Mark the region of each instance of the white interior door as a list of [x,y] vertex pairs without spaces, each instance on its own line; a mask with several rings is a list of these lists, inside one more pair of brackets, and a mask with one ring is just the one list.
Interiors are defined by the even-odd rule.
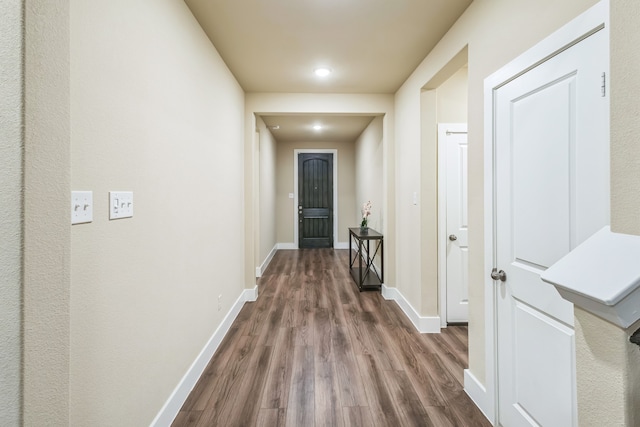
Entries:
[[602,92],[602,74],[608,70],[608,35],[601,30],[545,61],[494,91],[494,124],[496,265],[506,274],[506,281],[496,280],[497,294],[498,417],[502,426],[577,426],[573,305],[561,298],[554,287],[541,281],[539,275],[547,268],[603,226],[609,223],[608,98]]
[[446,278],[445,283],[446,319],[447,323],[468,323],[468,228],[467,205],[467,124],[438,124],[439,146],[445,150],[444,165],[445,170],[443,174],[446,198],[445,205],[446,232],[444,237],[446,244]]

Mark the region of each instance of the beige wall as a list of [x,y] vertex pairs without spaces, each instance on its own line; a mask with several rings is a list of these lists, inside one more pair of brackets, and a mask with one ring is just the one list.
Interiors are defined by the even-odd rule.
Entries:
[[[640,145],[638,141],[640,133],[640,107],[637,100],[640,95],[640,79],[637,74],[640,67],[640,33],[636,30],[640,24],[640,5],[637,1],[625,0],[610,0],[611,36],[610,90],[611,110],[610,115],[611,137],[611,223],[612,231],[640,236]],[[640,352],[636,346],[629,343],[629,336],[640,327],[640,322],[626,330],[622,330],[601,319],[576,309],[576,333],[579,411],[580,425],[591,426],[606,425],[640,426]]]
[[640,92],[640,79],[638,75],[640,68],[640,33],[637,28],[640,23],[640,3],[632,0],[611,0],[611,78],[610,82],[611,90],[611,190],[612,206],[611,215],[613,232],[640,235],[640,180],[640,140],[640,104],[637,99]]
[[[73,189],[94,191],[94,222],[71,227],[72,236],[70,325],[71,329],[70,396],[70,425],[140,426],[149,425],[244,289],[243,276],[243,194],[244,94],[184,3],[171,0],[118,0],[106,2],[75,0],[71,1],[71,172]],[[108,216],[108,194],[110,190],[134,191],[134,218],[109,221]],[[221,311],[217,306],[218,295],[222,295]],[[65,223],[69,214],[65,197]]]
[[[484,293],[483,181],[483,82],[486,77],[596,2],[592,0],[564,2],[560,3],[550,0],[531,2],[523,0],[498,0],[489,2],[473,2],[452,28],[412,74],[395,95],[395,135],[396,153],[397,269],[397,286],[415,308],[424,314],[425,302],[420,295],[429,289],[437,289],[437,282],[433,280],[426,284],[427,290],[421,290],[421,248],[418,239],[421,234],[416,232],[421,216],[420,207],[429,208],[423,199],[416,207],[412,203],[412,192],[421,190],[415,186],[420,180],[421,158],[421,89],[467,45],[468,51],[469,108],[468,113],[469,135],[469,208],[470,229],[469,234],[470,258],[470,368],[473,374],[483,382],[485,376]],[[434,147],[422,147],[430,151]],[[437,295],[437,291],[430,291],[432,295]]]
[[629,342],[629,337],[640,325],[640,321],[627,330],[624,330],[585,311],[576,307],[575,312],[576,340],[576,353],[579,425],[587,427],[612,426],[640,426],[640,393],[638,393],[638,364],[640,360],[640,352],[637,347]]
[[259,184],[259,200],[257,213],[259,229],[259,252],[256,266],[261,266],[275,246],[277,242],[276,235],[276,202],[277,198],[276,185],[277,158],[276,153],[276,142],[273,136],[261,118],[257,117],[259,133]]
[[[384,202],[382,166],[383,162],[383,116],[375,117],[355,142],[355,185],[354,212],[353,225],[358,226],[362,217],[362,205],[368,201],[372,203],[372,212],[368,219],[368,226],[378,231],[385,229]],[[386,274],[384,283],[393,283]],[[376,265],[380,264],[379,253],[375,260]]]
[[21,308],[22,240],[22,184],[23,134],[22,130],[23,92],[22,88],[23,82],[23,19],[22,0],[0,0],[0,57],[2,61],[0,69],[0,139],[0,207],[0,287],[0,376],[0,425],[10,427],[20,425],[21,385],[21,346],[22,312]]
[[372,213],[368,220],[369,227],[378,230],[384,229],[383,190],[383,177],[381,173],[383,161],[383,116],[375,117],[355,142],[355,196],[353,202],[354,216],[350,221],[356,227],[361,220],[361,213],[362,205],[368,201],[372,202]]
[[276,205],[277,230],[276,237],[278,243],[298,243],[294,241],[294,228],[297,224],[294,218],[294,200],[288,197],[288,193],[294,193],[294,149],[337,149],[337,157],[334,161],[334,169],[337,165],[338,181],[334,183],[338,198],[338,205],[333,207],[338,230],[338,242],[348,242],[347,227],[354,226],[355,175],[354,171],[355,159],[354,142],[277,142]]
[[465,65],[457,71],[448,79],[437,88],[437,119],[439,123],[467,123],[468,101],[468,69]]
[[70,237],[69,184],[70,180],[69,41],[69,4],[64,1],[27,0],[23,3],[25,8],[24,93],[24,167],[23,318],[23,424],[27,426],[51,425],[62,426],[69,424],[69,385],[70,335],[69,312],[70,302],[69,281]]

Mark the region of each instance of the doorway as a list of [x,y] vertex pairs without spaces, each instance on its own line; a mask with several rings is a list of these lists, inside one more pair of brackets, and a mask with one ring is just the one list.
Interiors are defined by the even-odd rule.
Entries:
[[441,303],[442,308],[441,313],[447,324],[468,323],[468,226],[467,203],[467,159],[468,155],[467,134],[467,124],[438,124],[438,185],[439,251],[442,255],[439,260]]
[[297,172],[298,192],[297,196],[298,222],[298,248],[332,248],[334,239],[333,230],[334,215],[333,210],[333,195],[334,191],[333,170],[333,153],[299,153],[297,157]]
[[489,78],[485,87],[489,118],[485,152],[487,212],[486,235],[488,239],[486,270],[491,308],[487,315],[496,334],[494,339],[496,351],[495,364],[497,382],[498,422],[502,425],[527,426],[577,426],[575,339],[573,305],[559,296],[554,287],[540,280],[540,274],[609,222],[608,117],[608,100],[603,79],[608,70],[608,34],[601,22],[602,15],[594,12],[589,19],[580,17]]

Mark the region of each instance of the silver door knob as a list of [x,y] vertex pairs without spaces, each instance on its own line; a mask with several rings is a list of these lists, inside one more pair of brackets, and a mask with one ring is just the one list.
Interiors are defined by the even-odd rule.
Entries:
[[448,237],[450,241],[455,241],[457,240],[457,236],[453,234],[450,234],[452,235],[448,235],[450,236]]
[[491,273],[491,278],[494,280],[499,280],[503,282],[506,281],[506,272],[505,274],[504,270],[499,270],[499,271],[495,268],[494,267]]

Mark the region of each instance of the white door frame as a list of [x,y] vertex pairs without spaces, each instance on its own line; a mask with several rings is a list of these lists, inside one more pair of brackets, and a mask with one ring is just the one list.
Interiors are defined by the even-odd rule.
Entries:
[[[441,324],[441,328],[446,328],[447,324],[447,217],[447,211],[446,207],[447,193],[446,166],[447,168],[446,151],[446,140],[445,129],[449,128],[453,131],[467,133],[467,123],[438,123],[438,203],[438,287],[440,308],[439,313]],[[464,126],[464,131],[461,127]]]
[[494,282],[490,277],[491,271],[496,265],[495,167],[494,134],[494,94],[499,88],[545,61],[579,42],[590,35],[604,28],[608,33],[609,23],[609,0],[603,0],[487,78],[484,83],[484,109],[485,113],[484,134],[484,245],[485,322],[485,385],[478,384],[475,378],[465,370],[465,389],[491,422],[499,425],[498,415],[497,362],[497,294]]
[[338,188],[338,149],[294,149],[294,217],[294,222],[293,226],[294,230],[294,245],[296,249],[299,249],[299,234],[298,197],[298,155],[304,153],[327,153],[332,154],[333,160],[333,244],[334,249],[339,249],[338,244]]

